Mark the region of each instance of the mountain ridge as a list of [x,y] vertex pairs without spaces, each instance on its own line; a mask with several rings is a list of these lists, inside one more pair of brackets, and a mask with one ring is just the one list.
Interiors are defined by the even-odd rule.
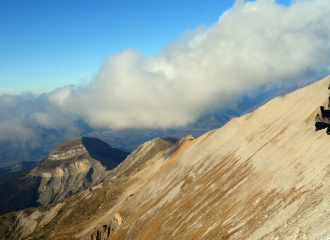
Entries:
[[[253,112],[238,118],[234,118],[222,127],[207,133],[195,139],[190,136],[183,138],[152,155],[148,155],[148,144],[139,148],[132,161],[128,160],[126,167],[110,176],[107,180],[90,190],[84,190],[70,197],[49,205],[9,214],[0,217],[1,224],[0,235],[16,239],[23,236],[25,240],[42,237],[55,240],[64,238],[93,240],[100,239],[265,239],[326,239],[330,234],[330,207],[330,154],[328,150],[330,146],[329,136],[326,128],[315,132],[315,120],[323,105],[325,110],[329,110],[329,91],[330,75],[322,80],[284,96],[278,96]],[[25,220],[34,223],[23,231],[18,227],[14,228],[11,222],[22,222],[21,228]],[[35,216],[47,216],[53,210],[54,216],[43,222],[38,222]],[[143,163],[128,174],[122,174],[134,165],[134,161]]]

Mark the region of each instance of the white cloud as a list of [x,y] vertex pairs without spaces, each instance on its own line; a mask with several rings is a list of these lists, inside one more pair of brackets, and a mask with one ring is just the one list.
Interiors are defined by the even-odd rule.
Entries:
[[192,121],[208,109],[216,104],[223,104],[237,94],[252,87],[272,81],[279,81],[302,77],[308,72],[317,73],[327,70],[330,62],[330,5],[328,0],[297,1],[289,7],[278,4],[271,0],[259,0],[252,2],[237,1],[233,7],[220,16],[219,20],[208,28],[201,26],[194,31],[184,33],[182,39],[178,39],[166,46],[162,54],[145,58],[139,51],[129,49],[109,56],[108,60],[100,69],[95,79],[86,85],[75,88],[68,87],[54,91],[49,98],[51,102],[58,105],[62,110],[75,113],[84,117],[87,122],[93,126],[115,128],[138,127],[146,127],[151,128],[180,126]]
[[71,84],[70,86],[66,86],[62,88],[60,88],[53,92],[52,93],[49,97],[49,101],[55,103],[60,106],[64,105],[67,99],[70,95],[73,88],[73,87]]

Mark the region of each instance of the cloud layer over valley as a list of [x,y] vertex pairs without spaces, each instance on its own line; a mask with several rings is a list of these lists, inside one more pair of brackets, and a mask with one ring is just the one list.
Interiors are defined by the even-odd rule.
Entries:
[[78,86],[68,86],[58,89],[47,95],[42,95],[30,103],[38,102],[43,108],[33,107],[28,115],[24,115],[24,108],[17,108],[17,102],[27,101],[23,96],[11,96],[5,95],[1,97],[0,139],[21,139],[35,138],[37,126],[50,129],[62,128],[75,130],[74,123],[78,116],[94,127],[121,128],[163,128],[181,126],[193,121],[208,110],[225,104],[242,92],[265,83],[301,79],[314,75],[323,75],[329,72],[330,60],[330,6],[328,0],[297,0],[288,7],[269,0],[258,0],[253,2],[236,1],[235,5],[220,16],[218,21],[209,27],[202,25],[193,30],[184,32],[180,38],[174,40],[165,46],[161,54],[144,57],[140,51],[128,49],[118,53],[110,53],[96,76],[89,83]]

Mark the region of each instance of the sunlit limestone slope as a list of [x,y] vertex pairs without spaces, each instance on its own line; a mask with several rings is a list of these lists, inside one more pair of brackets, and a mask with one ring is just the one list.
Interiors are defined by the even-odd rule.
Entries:
[[247,239],[282,239],[286,237],[304,239],[324,239],[330,236],[330,174],[330,136],[326,134],[326,130],[315,131],[314,119],[321,105],[327,106],[329,77],[316,83],[285,96],[278,97],[252,113],[232,120],[223,127],[182,145],[185,150],[178,154],[172,156],[158,173],[133,197],[118,209],[124,220],[123,227],[110,239]]

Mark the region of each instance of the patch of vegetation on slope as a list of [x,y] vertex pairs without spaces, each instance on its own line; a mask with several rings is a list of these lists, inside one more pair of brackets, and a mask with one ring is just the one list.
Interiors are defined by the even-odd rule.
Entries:
[[2,173],[0,171],[0,184],[5,182],[10,181],[17,179],[18,179],[24,175],[23,173],[25,173],[28,171],[25,169],[21,170],[12,172],[8,172]]
[[0,174],[3,173],[7,173],[15,171],[23,170],[29,168],[30,168],[37,164],[37,161],[16,161],[12,162],[6,162],[0,163]]

